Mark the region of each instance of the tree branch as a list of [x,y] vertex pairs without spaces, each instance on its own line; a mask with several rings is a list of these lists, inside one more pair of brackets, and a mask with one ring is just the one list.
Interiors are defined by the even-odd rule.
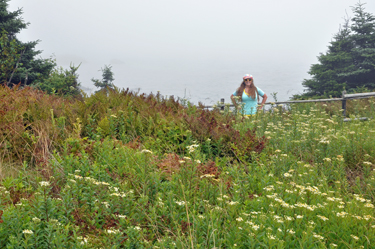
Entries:
[[9,86],[9,85],[11,81],[15,71],[17,70],[18,66],[23,54],[24,54],[24,53],[26,49],[26,47],[21,53],[19,58],[16,64],[16,66],[13,71],[7,85]]

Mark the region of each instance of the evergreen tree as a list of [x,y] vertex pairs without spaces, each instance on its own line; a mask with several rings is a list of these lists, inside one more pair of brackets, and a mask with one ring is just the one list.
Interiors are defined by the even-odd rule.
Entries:
[[22,9],[19,9],[13,12],[10,12],[7,10],[8,6],[8,2],[11,0],[0,0],[0,29],[2,30],[6,30],[10,38],[10,39],[15,38],[16,34],[20,32],[21,30],[26,28],[30,24],[24,22],[21,17],[20,17],[22,13]]
[[0,84],[8,85],[8,79],[11,80],[12,76],[15,71],[17,66],[17,62],[19,62],[21,56],[20,51],[21,49],[14,39],[10,41],[8,34],[5,30],[1,33],[0,42]]
[[8,11],[8,4],[9,0],[0,0],[0,31],[5,30],[7,33],[9,41],[15,40],[18,47],[23,48],[19,52],[20,57],[17,69],[13,74],[12,78],[11,83],[17,84],[20,83],[29,85],[36,81],[47,77],[55,65],[54,61],[50,59],[45,59],[37,58],[35,57],[41,53],[41,51],[35,50],[35,46],[37,45],[38,41],[27,42],[25,43],[18,40],[16,36],[19,32],[27,27],[30,23],[25,23],[21,17],[22,9],[17,10],[12,12]]
[[35,85],[37,88],[42,90],[50,94],[56,94],[66,96],[71,96],[78,97],[81,93],[79,88],[80,84],[78,80],[78,76],[77,71],[80,65],[77,66],[71,65],[69,69],[63,69],[62,67],[58,68],[54,68],[51,73],[50,76],[43,81]]
[[307,88],[306,93],[299,95],[295,95],[294,98],[307,97],[340,97],[343,90],[352,91],[358,88],[366,88],[375,89],[375,19],[373,15],[364,11],[364,4],[359,2],[356,6],[352,8],[355,15],[351,20],[352,24],[349,23],[349,19],[345,19],[345,23],[339,31],[333,38],[327,52],[318,56],[318,64],[313,64],[308,73],[313,77],[310,79],[305,79],[302,84]]
[[351,37],[354,47],[352,50],[353,62],[354,66],[353,70],[344,73],[341,75],[348,77],[348,89],[352,89],[358,87],[364,87],[372,89],[375,89],[375,17],[373,14],[365,12],[364,6],[365,5],[359,2],[353,9],[355,15],[352,19],[351,31],[353,31],[353,35]]
[[97,91],[103,91],[103,90],[107,92],[110,89],[114,89],[115,87],[113,83],[114,79],[114,74],[112,71],[112,66],[108,65],[110,66],[105,65],[100,71],[102,71],[102,80],[96,79],[93,78],[92,81],[96,87],[100,88],[101,89]]
[[310,69],[309,74],[312,75],[312,79],[304,80],[303,85],[310,90],[304,96],[322,96],[326,97],[333,96],[340,96],[342,91],[346,86],[346,78],[343,76],[339,76],[340,73],[353,69],[351,50],[354,48],[350,38],[351,31],[349,27],[349,20],[346,19],[344,24],[337,34],[335,34],[333,41],[331,41],[327,52],[318,56],[319,64],[313,64]]

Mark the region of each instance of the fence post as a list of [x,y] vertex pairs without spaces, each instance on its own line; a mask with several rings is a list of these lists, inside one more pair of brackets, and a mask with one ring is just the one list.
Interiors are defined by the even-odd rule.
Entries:
[[345,89],[342,93],[342,97],[343,101],[342,99],[342,104],[343,116],[346,117],[346,98],[345,96],[346,92]]
[[219,109],[224,110],[224,102],[225,102],[224,98],[221,98],[221,108]]

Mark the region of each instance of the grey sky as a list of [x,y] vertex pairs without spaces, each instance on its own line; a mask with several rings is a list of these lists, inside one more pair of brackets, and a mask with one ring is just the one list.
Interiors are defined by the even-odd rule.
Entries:
[[[9,4],[12,11],[22,6],[24,12],[23,19],[31,24],[19,37],[22,41],[41,40],[37,48],[44,51],[42,55],[45,58],[54,54],[59,65],[66,67],[72,62],[76,64],[82,63],[79,74],[83,86],[92,87],[91,77],[100,78],[101,74],[98,70],[105,64],[113,65],[116,80],[115,84],[121,87],[127,87],[127,83],[131,79],[129,71],[141,68],[138,72],[139,77],[149,78],[148,72],[160,72],[167,68],[178,72],[181,68],[193,70],[205,68],[214,63],[220,63],[220,68],[226,68],[230,65],[245,64],[249,69],[259,66],[272,68],[283,67],[288,63],[292,67],[303,65],[300,69],[306,75],[310,64],[317,62],[316,57],[321,52],[325,52],[333,34],[337,32],[346,12],[352,17],[353,15],[350,7],[356,4],[357,0],[235,0],[88,0],[11,0]],[[375,13],[375,1],[367,1],[366,11]]]

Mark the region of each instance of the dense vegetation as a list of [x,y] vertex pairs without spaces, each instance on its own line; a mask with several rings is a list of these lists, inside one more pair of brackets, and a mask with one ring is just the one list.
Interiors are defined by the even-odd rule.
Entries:
[[349,92],[357,91],[362,92],[375,89],[375,16],[365,11],[364,4],[359,2],[356,6],[352,8],[354,15],[351,21],[347,18],[337,34],[334,35],[333,39],[328,47],[328,51],[318,56],[318,63],[311,66],[309,73],[312,77],[311,79],[305,79],[303,85],[307,88],[305,93],[293,97],[296,98],[321,97],[325,98],[330,97],[341,97],[343,89]]
[[[0,104],[0,248],[343,248],[372,248],[375,243],[375,216],[374,212],[375,190],[375,123],[372,118],[375,112],[375,99],[349,101],[347,111],[352,118],[352,122],[343,122],[339,104],[301,104],[287,107],[273,105],[269,112],[247,118],[227,109],[207,111],[202,107],[167,99],[160,95],[147,95],[116,89],[110,65],[103,68],[103,80],[93,79],[94,85],[102,89],[91,96],[81,96],[77,72],[79,66],[71,65],[70,69],[58,68],[52,60],[34,59],[40,53],[34,49],[37,42],[23,43],[14,36],[28,25],[20,18],[21,10],[8,12],[8,0],[0,0],[1,53]],[[343,89],[373,88],[374,42],[374,18],[359,4],[354,9],[355,15],[352,26],[347,22],[337,35],[325,55],[319,57],[320,64],[313,65],[310,72],[314,79],[303,82],[310,89],[306,96],[320,95],[335,96]],[[361,116],[371,117],[365,122],[354,119]]]
[[[315,104],[290,106],[288,112],[280,106],[273,106],[272,111],[249,118],[226,111],[208,111],[196,106],[184,106],[172,99],[166,99],[159,95],[140,95],[127,91],[100,92],[80,100],[67,99],[31,89],[11,89],[3,86],[0,90],[1,104],[0,133],[0,248],[9,248],[260,248],[371,248],[375,241],[374,199],[375,183],[375,141],[371,138],[375,132],[375,120],[343,122],[339,104]],[[349,102],[348,110],[352,118],[360,116],[371,117],[375,111],[374,99]]]

